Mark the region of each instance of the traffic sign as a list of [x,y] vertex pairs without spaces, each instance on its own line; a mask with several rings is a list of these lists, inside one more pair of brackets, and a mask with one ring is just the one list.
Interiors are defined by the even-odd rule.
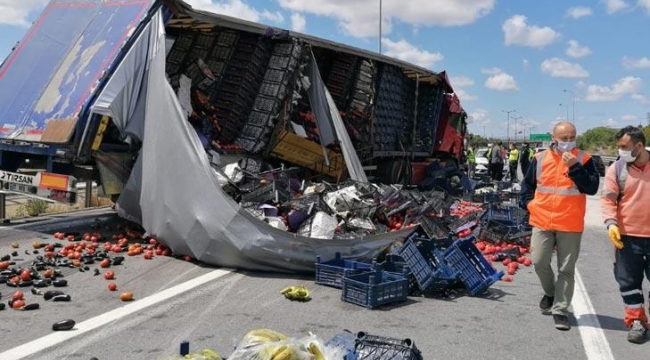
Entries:
[[552,140],[551,135],[552,134],[546,133],[542,134],[530,134],[529,137],[530,140],[539,141],[550,141]]

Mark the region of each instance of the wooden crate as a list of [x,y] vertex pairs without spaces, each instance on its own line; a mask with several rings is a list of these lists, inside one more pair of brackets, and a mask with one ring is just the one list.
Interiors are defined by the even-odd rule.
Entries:
[[326,148],[329,161],[329,166],[325,161],[325,159],[321,145],[298,136],[285,130],[281,130],[276,138],[275,142],[269,155],[276,157],[294,164],[308,168],[322,174],[325,174],[338,180],[343,174],[346,169],[344,160],[342,155]]

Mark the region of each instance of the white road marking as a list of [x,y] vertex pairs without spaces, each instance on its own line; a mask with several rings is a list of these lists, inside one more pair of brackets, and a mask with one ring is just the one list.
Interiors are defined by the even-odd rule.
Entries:
[[585,352],[588,360],[611,360],[615,359],[606,337],[597,317],[593,306],[579,272],[576,268],[575,275],[575,290],[572,305],[574,315],[577,321]]
[[18,360],[46,349],[98,328],[106,324],[139,311],[211,281],[231,273],[231,269],[218,269],[188,281],[123,306],[82,322],[75,325],[74,329],[70,331],[53,332],[53,333],[6,351],[0,354],[0,359],[7,360]]

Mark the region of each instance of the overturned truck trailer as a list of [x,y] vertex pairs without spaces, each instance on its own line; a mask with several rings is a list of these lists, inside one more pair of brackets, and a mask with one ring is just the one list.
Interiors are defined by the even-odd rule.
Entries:
[[[343,236],[313,232],[287,231],[250,206],[257,200],[252,195],[271,194],[271,198],[257,199],[262,205],[293,201],[306,194],[305,183],[294,186],[293,180],[300,179],[338,183],[352,178],[346,198],[364,206],[362,221],[401,214],[413,222],[430,211],[438,199],[420,193],[397,203],[393,187],[383,186],[364,193],[357,184],[365,183],[367,170],[376,168],[374,176],[386,183],[410,180],[410,164],[435,156],[461,160],[466,116],[446,77],[394,59],[316,38],[193,9],[181,1],[89,1],[52,0],[33,27],[0,67],[0,119],[5,125],[0,144],[2,170],[13,171],[30,168],[98,180],[106,193],[116,196],[121,214],[136,221],[179,254],[186,254],[208,263],[249,269],[301,271],[312,269],[316,254],[328,259],[338,252],[351,258],[371,258],[412,230],[363,225]],[[319,207],[321,197],[308,208],[314,227],[323,227],[326,222],[315,223],[313,212],[330,221],[351,221],[357,215],[349,207],[337,213],[335,201]],[[223,166],[237,160],[236,172],[224,174]]]

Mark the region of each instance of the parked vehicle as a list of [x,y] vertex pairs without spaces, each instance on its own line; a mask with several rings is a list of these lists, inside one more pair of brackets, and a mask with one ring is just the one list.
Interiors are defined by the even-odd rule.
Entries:
[[[456,96],[445,72],[436,73],[393,58],[314,37],[220,15],[195,10],[182,1],[126,0],[118,2],[76,1],[74,6],[65,6],[61,0],[52,0],[23,40],[0,66],[0,117],[5,125],[0,131],[0,168],[4,170],[31,169],[71,175],[82,181],[94,180],[103,186],[104,193],[118,197],[130,173],[140,145],[134,131],[116,123],[130,120],[112,118],[99,109],[106,90],[120,80],[117,72],[130,71],[130,53],[155,12],[163,7],[168,44],[166,73],[172,87],[182,92],[182,75],[192,80],[192,88],[187,90],[188,120],[195,125],[206,148],[224,154],[243,153],[296,164],[317,175],[341,180],[346,172],[337,142],[325,143],[323,129],[316,125],[313,111],[299,82],[303,67],[313,55],[322,79],[337,107],[331,111],[340,115],[362,166],[375,169],[378,180],[384,182],[413,181],[414,164],[421,164],[433,156],[463,163],[467,115]],[[324,155],[326,144],[332,153],[331,160]],[[141,109],[132,109],[131,116],[139,116]],[[57,42],[47,40],[56,35]]]

